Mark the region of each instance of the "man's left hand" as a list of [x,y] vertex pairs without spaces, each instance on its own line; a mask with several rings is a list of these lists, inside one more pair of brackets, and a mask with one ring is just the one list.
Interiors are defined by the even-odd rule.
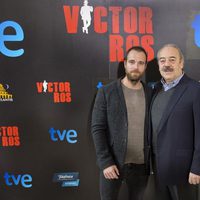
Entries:
[[195,174],[191,172],[189,174],[189,180],[188,180],[190,184],[191,184],[195,185],[200,184],[200,176]]

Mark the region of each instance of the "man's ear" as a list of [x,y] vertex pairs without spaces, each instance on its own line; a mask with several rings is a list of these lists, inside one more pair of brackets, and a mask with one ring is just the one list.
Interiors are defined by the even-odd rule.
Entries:
[[126,67],[127,62],[128,61],[124,60],[124,67]]
[[183,58],[180,62],[181,68],[182,70],[184,67],[184,60]]

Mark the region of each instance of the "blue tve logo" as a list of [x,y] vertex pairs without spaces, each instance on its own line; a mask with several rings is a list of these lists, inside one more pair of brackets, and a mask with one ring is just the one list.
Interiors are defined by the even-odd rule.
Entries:
[[26,188],[28,188],[32,187],[32,176],[28,174],[21,175],[21,174],[18,175],[10,174],[7,172],[5,172],[4,177],[5,182],[7,186],[15,186],[13,185],[17,186],[20,185]]
[[65,140],[69,143],[73,144],[77,142],[77,132],[74,130],[64,130],[62,131],[58,130],[53,129],[55,128],[50,128],[50,130],[49,131],[51,140],[55,142],[57,141],[61,141]]
[[[6,56],[11,57],[18,57],[24,54],[24,49],[20,49],[14,50],[9,49],[6,45],[5,42],[11,42],[22,41],[24,38],[24,33],[22,27],[17,23],[13,21],[6,21],[2,23],[0,23],[0,52]],[[6,28],[13,28],[15,30],[15,34],[11,35],[7,35],[4,33]]]
[[99,89],[103,87],[103,86],[102,82],[98,82],[97,87],[97,89]]
[[200,49],[200,14],[197,14],[195,17],[193,22],[192,23],[192,27],[194,30],[194,39],[196,46],[198,46]]

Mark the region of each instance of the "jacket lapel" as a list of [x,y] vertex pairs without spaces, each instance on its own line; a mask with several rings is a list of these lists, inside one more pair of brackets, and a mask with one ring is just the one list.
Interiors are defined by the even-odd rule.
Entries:
[[122,109],[126,117],[126,121],[127,119],[127,111],[126,104],[125,100],[124,95],[121,84],[121,79],[118,79],[117,84],[117,89],[118,93],[121,106]]
[[169,116],[172,112],[174,107],[178,102],[183,94],[187,88],[187,84],[184,83],[187,82],[188,79],[185,74],[182,79],[176,87],[174,92],[167,105],[164,112],[158,127],[157,133],[158,131],[158,135],[159,133],[167,120]]

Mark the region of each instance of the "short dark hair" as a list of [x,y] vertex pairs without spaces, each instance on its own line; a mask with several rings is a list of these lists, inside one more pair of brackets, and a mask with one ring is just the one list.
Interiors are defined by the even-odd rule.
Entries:
[[143,47],[139,46],[134,46],[130,48],[129,48],[127,52],[126,53],[125,58],[124,56],[124,60],[127,60],[127,58],[129,54],[132,50],[139,52],[143,52],[145,54],[146,60],[146,64],[147,62],[147,60],[148,56],[146,51]]

